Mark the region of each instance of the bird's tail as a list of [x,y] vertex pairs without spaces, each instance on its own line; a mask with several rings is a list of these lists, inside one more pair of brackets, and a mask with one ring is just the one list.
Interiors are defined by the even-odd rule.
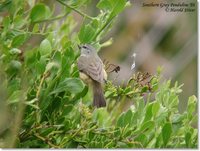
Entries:
[[102,88],[101,83],[97,82],[98,81],[93,81],[93,105],[97,107],[97,108],[104,107],[106,106],[106,102],[104,97]]

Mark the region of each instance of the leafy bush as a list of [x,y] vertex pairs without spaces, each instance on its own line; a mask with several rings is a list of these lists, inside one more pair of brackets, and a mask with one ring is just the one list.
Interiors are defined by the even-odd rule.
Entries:
[[[27,147],[56,148],[167,148],[197,148],[197,129],[192,125],[197,118],[196,111],[195,113],[197,100],[195,96],[191,96],[188,101],[188,105],[185,113],[179,113],[178,108],[179,99],[178,96],[181,91],[181,87],[176,83],[172,87],[170,81],[160,82],[160,72],[153,76],[146,73],[138,73],[132,76],[128,83],[124,87],[114,86],[110,80],[105,86],[105,94],[108,104],[107,108],[94,109],[91,105],[91,95],[87,87],[79,78],[79,74],[76,63],[76,60],[79,55],[77,45],[81,43],[92,43],[98,50],[103,46],[109,44],[110,40],[102,44],[99,43],[103,37],[111,28],[118,14],[126,8],[130,3],[125,0],[100,0],[96,6],[100,11],[96,17],[92,17],[82,12],[80,8],[85,7],[89,4],[89,0],[69,1],[57,0],[55,3],[59,4],[63,7],[57,16],[54,10],[54,4],[51,7],[43,3],[34,3],[34,1],[13,0],[5,0],[0,5],[0,10],[4,17],[0,17],[1,24],[0,41],[0,63],[1,67],[0,72],[1,83],[0,88],[1,99],[0,110],[1,114],[0,129],[0,146],[4,148],[7,147],[29,148]],[[78,33],[75,29],[76,25],[72,12],[76,12],[83,17],[83,22]],[[127,102],[133,105],[127,107]]]

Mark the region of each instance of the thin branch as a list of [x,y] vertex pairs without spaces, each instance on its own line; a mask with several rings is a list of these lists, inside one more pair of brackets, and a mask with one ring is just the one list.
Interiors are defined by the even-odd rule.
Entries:
[[102,27],[103,28],[100,28],[98,32],[96,34],[93,39],[96,39],[97,38],[99,34],[101,34],[102,31],[109,25],[110,25],[110,24],[114,18],[116,16],[111,17],[113,18],[108,17],[111,19],[108,19]]
[[38,23],[45,22],[58,20],[62,18],[67,16],[69,13],[68,12],[62,15],[57,16],[52,18],[40,20],[39,21],[35,21],[34,23]]
[[[37,101],[36,100],[36,104],[39,108],[39,97],[41,92],[42,86],[46,77],[48,76],[49,72],[45,71],[42,76],[42,78],[39,85],[38,89],[36,93],[36,97]],[[36,124],[38,124],[40,119],[40,113],[39,109],[37,109],[36,114]]]
[[41,136],[37,133],[33,135],[35,136],[46,143],[50,146],[54,148],[58,148],[60,147],[56,145],[51,142],[47,139]]
[[[43,33],[37,33],[29,31],[26,31],[18,29],[9,29],[11,30],[22,33],[22,34],[26,34],[37,35],[43,35],[41,36],[48,34],[56,32],[56,31],[49,32]],[[0,26],[0,31],[4,28],[1,24]]]
[[55,31],[44,33],[36,33],[28,31],[21,30],[17,29],[11,29],[11,30],[23,33],[24,34],[38,35],[44,35],[55,32]]
[[85,17],[91,20],[95,19],[94,18],[84,13],[83,13],[75,8],[65,3],[61,0],[55,0],[58,2],[67,7],[71,9],[83,17]]
[[127,139],[123,140],[120,141],[123,142],[127,144],[131,144],[136,145],[134,144],[140,145],[140,147],[144,148],[142,144],[143,143],[141,143],[137,141],[131,141]]

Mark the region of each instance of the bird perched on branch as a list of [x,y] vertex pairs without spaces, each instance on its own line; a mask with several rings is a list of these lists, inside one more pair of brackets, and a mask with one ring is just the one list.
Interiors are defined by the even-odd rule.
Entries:
[[80,72],[80,77],[84,82],[92,87],[93,91],[93,105],[98,108],[101,107],[105,107],[106,105],[106,101],[103,92],[102,84],[104,84],[107,79],[107,75],[105,70],[104,69],[104,65],[102,61],[98,55],[96,50],[95,49],[95,48],[88,44],[83,45],[79,46],[80,51],[81,49],[81,54],[79,58],[78,59],[78,68]]

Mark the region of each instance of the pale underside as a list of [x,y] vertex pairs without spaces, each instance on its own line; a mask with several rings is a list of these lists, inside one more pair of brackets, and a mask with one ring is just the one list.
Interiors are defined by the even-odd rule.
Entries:
[[100,58],[94,57],[80,56],[78,60],[78,66],[79,70],[87,75],[92,79],[100,83],[103,83],[106,78],[108,78],[104,75],[106,75],[104,70],[102,60],[101,62]]

